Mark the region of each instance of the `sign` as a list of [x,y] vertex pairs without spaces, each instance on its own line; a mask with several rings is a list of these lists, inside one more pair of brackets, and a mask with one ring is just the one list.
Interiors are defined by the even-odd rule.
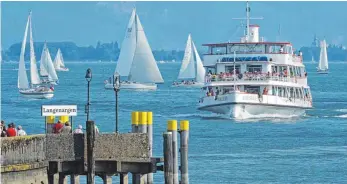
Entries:
[[42,105],[41,110],[41,116],[77,116],[77,105]]

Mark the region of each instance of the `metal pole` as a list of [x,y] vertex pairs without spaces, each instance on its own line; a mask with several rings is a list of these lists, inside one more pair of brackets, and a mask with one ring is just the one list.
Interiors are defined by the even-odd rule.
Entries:
[[164,155],[164,172],[165,184],[173,184],[173,158],[172,141],[172,133],[170,132],[165,132],[163,135],[164,143],[163,141]]
[[188,165],[188,149],[189,131],[189,121],[185,120],[184,120],[180,122],[180,151],[181,165],[180,170],[181,168],[181,184],[189,184]]
[[118,133],[118,89],[115,89],[116,99],[116,133]]
[[88,81],[88,86],[87,101],[87,121],[89,121],[89,112],[90,98],[90,81]]

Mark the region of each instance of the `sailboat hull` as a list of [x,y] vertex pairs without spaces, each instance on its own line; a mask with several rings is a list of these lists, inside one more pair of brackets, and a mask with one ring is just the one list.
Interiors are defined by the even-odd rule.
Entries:
[[30,89],[28,90],[21,90],[19,91],[21,95],[27,98],[36,99],[49,99],[53,98],[54,94],[53,91],[43,91],[41,92],[34,89]]
[[318,68],[317,73],[320,74],[328,74],[330,72],[327,70],[319,70]]
[[200,88],[204,86],[204,83],[199,83],[195,82],[194,84],[187,84],[181,83],[172,85],[172,87],[180,87],[195,88]]
[[[129,90],[155,90],[157,89],[157,85],[153,83],[143,83],[127,82],[129,83],[123,82],[125,83],[121,83],[120,88],[120,89]],[[113,90],[114,88],[112,83],[106,83],[105,85],[105,89],[111,89]]]
[[66,72],[70,70],[67,68],[56,68],[56,71],[61,72]]

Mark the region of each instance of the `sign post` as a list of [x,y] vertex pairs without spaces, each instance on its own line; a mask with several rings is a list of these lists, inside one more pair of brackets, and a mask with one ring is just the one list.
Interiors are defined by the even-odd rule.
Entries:
[[70,116],[70,121],[72,129],[73,127],[72,120],[72,116],[77,116],[77,105],[42,105],[41,108],[41,116],[45,117],[45,132],[48,133],[52,133],[51,131],[54,125],[55,118],[56,116],[60,116],[61,117],[60,120],[62,120],[62,119],[66,122],[60,122],[62,123],[66,123]]

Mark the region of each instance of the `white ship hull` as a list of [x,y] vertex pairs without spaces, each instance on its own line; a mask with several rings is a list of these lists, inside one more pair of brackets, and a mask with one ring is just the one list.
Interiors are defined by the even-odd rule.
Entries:
[[264,95],[261,99],[257,94],[246,94],[239,92],[229,94],[225,95],[222,95],[216,98],[215,96],[202,98],[198,108],[198,109],[215,113],[222,114],[229,116],[236,119],[261,118],[289,118],[304,115],[306,109],[312,108],[311,102],[307,100],[292,99],[288,99],[280,97],[268,95]]
[[53,98],[54,94],[53,91],[45,91],[41,92],[34,89],[29,89],[27,90],[21,90],[19,91],[21,95],[27,98],[36,99],[49,99]]
[[[157,88],[157,84],[151,83],[137,83],[132,82],[128,83],[121,83],[120,88],[120,89],[131,90],[156,90]],[[113,84],[109,83],[106,83],[105,85],[105,89],[112,89],[112,90],[114,89]]]

